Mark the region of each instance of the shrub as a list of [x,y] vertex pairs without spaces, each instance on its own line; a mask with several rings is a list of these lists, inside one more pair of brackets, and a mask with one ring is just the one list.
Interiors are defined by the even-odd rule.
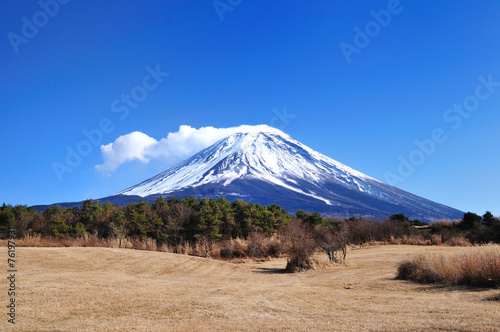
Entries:
[[345,222],[337,226],[333,225],[326,227],[317,226],[315,229],[315,239],[317,244],[327,255],[330,262],[337,262],[335,263],[343,262],[345,259],[347,251],[347,245],[349,242],[350,237],[349,228]]
[[370,242],[376,240],[375,236],[376,230],[380,225],[374,222],[369,222],[363,219],[352,218],[348,220],[348,224],[352,237],[351,241],[356,244],[361,244]]
[[432,265],[427,264],[426,257],[422,255],[410,260],[403,261],[398,267],[397,279],[404,280],[410,280],[415,281],[421,283],[433,283],[442,282],[443,280],[439,275],[434,269]]
[[434,234],[432,235],[431,236],[431,241],[432,245],[438,245],[438,246],[442,244],[442,235]]
[[288,257],[286,269],[291,272],[299,272],[313,268],[314,263],[312,257],[316,248],[316,244],[314,239],[312,236],[312,228],[299,219],[295,219],[286,229],[287,248],[286,250]]
[[466,247],[471,246],[471,244],[468,240],[461,236],[454,236],[452,237],[451,237],[444,242],[445,245],[452,246],[457,246]]
[[[235,258],[242,258],[246,256],[245,252],[247,248],[247,247],[242,241],[238,239],[233,239],[235,240],[229,240],[223,241],[220,245],[219,254],[220,258],[230,259]],[[213,253],[212,256],[214,256]]]
[[459,253],[449,254],[442,253],[434,254],[419,255],[412,259],[404,261],[399,265],[396,279],[410,280],[422,283],[444,283],[454,285],[467,285],[487,287],[496,287],[500,286],[500,246],[496,245],[487,245],[463,250]]
[[196,241],[192,250],[189,254],[202,257],[211,257],[212,245],[213,243],[209,240],[207,236],[200,236]]
[[247,241],[248,246],[247,249],[246,253],[247,251],[248,256],[253,257],[264,258],[268,256],[268,252],[265,243],[266,238],[265,237],[263,233],[257,232],[255,232],[251,234],[250,235]]
[[226,240],[221,243],[220,244],[219,254],[221,258],[228,259],[232,259],[233,257],[233,246],[230,240]]
[[454,223],[448,220],[439,220],[434,222],[430,225],[432,229],[433,228],[438,227],[443,228],[448,228],[453,227]]
[[277,238],[274,236],[272,237],[267,239],[267,244],[266,248],[267,250],[267,255],[270,257],[279,257],[284,251],[283,245],[281,241]]

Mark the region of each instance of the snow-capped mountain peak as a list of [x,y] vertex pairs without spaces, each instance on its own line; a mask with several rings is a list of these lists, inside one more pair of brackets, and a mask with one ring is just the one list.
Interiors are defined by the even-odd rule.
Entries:
[[[124,194],[144,196],[155,194],[166,194],[185,187],[195,187],[210,183],[221,183],[226,186],[237,179],[256,179],[263,180],[312,197],[316,196],[314,192],[305,193],[297,183],[297,179],[304,180],[321,188],[322,181],[333,176],[341,183],[347,186],[352,186],[362,191],[379,193],[364,182],[365,179],[375,180],[336,161],[318,153],[304,145],[292,139],[281,131],[271,127],[262,125],[260,126],[248,126],[248,130],[237,133],[223,139],[173,168],[162,173],[147,181],[119,193]],[[319,199],[329,203],[327,198],[316,197]]]
[[277,129],[264,125],[257,126],[242,126],[240,131],[222,139],[177,165],[158,175],[119,193],[116,195],[134,195],[144,197],[162,195],[225,196],[229,198],[239,198],[266,203],[277,203],[286,206],[292,201],[304,205],[295,207],[310,210],[317,210],[324,213],[335,214],[352,213],[350,214],[380,215],[386,212],[405,213],[426,220],[430,210],[435,211],[436,218],[441,218],[447,214],[440,209],[450,209],[448,215],[459,211],[440,205],[389,186],[309,148]]

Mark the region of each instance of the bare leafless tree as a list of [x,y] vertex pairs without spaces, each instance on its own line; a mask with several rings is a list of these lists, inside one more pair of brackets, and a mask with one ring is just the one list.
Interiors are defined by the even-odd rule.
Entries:
[[347,244],[349,243],[350,235],[349,228],[346,223],[342,223],[339,225],[331,225],[326,227],[322,226],[317,226],[315,229],[315,239],[318,246],[320,248],[326,253],[328,257],[330,262],[334,262],[339,263],[344,261],[346,257],[347,251]]
[[307,270],[313,267],[313,262],[312,257],[316,249],[316,243],[315,241],[312,226],[299,219],[295,219],[292,223],[288,225],[285,231],[286,252],[288,256],[286,269],[292,272]]

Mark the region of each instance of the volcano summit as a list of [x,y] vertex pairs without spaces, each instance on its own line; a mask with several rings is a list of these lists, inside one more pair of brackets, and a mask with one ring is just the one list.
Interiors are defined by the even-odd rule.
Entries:
[[225,197],[229,200],[239,199],[267,205],[275,203],[292,212],[302,209],[308,211],[316,211],[325,215],[386,217],[393,214],[402,213],[413,219],[425,221],[440,219],[456,219],[462,216],[463,212],[431,201],[404,191],[379,181],[340,163],[307,147],[281,131],[264,125],[258,126],[243,126],[241,131],[222,139],[177,165],[139,184],[122,191],[108,198],[112,201],[123,201],[141,198],[152,200],[159,196]]

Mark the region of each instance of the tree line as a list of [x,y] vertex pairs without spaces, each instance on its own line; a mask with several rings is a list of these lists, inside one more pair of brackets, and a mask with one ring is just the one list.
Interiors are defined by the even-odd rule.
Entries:
[[204,198],[198,199],[191,197],[179,199],[158,197],[155,202],[149,203],[142,201],[138,203],[130,203],[123,206],[115,205],[108,202],[102,203],[91,199],[84,201],[80,208],[75,207],[63,208],[59,206],[47,208],[39,213],[34,208],[21,205],[14,206],[3,204],[0,208],[0,233],[5,234],[10,227],[15,227],[17,236],[21,238],[27,235],[39,234],[43,236],[79,238],[88,233],[104,239],[112,237],[126,237],[141,241],[151,237],[160,245],[166,243],[174,245],[187,241],[192,242],[202,237],[212,241],[236,238],[247,238],[253,231],[269,235],[281,232],[291,219],[290,214],[276,204],[265,206],[238,200],[231,202],[224,198]]
[[[500,220],[487,211],[482,217],[468,211],[460,221],[445,221],[428,224],[397,214],[382,220],[374,220],[352,217],[347,219],[332,217],[324,217],[316,212],[310,213],[299,210],[293,216],[278,205],[274,204],[266,206],[256,203],[250,203],[239,200],[231,202],[224,198],[200,198],[188,197],[179,199],[158,197],[155,201],[150,203],[143,201],[122,206],[88,199],[78,208],[49,207],[39,213],[32,207],[21,205],[14,206],[3,204],[0,208],[0,232],[5,239],[10,228],[15,228],[18,238],[36,235],[43,237],[62,238],[81,238],[87,235],[91,235],[100,239],[113,239],[138,241],[153,240],[158,247],[165,245],[175,249],[187,243],[193,244],[201,240],[211,243],[226,241],[234,239],[247,239],[254,234],[264,237],[290,235],[290,229],[304,230],[305,234],[314,234],[314,242],[317,248],[323,248],[328,255],[337,255],[325,243],[332,242],[329,237],[340,237],[350,244],[360,244],[372,241],[393,242],[397,239],[413,239],[429,244],[451,243],[455,238],[462,238],[473,244],[493,242],[500,243]],[[301,227],[292,224],[301,221]]]

